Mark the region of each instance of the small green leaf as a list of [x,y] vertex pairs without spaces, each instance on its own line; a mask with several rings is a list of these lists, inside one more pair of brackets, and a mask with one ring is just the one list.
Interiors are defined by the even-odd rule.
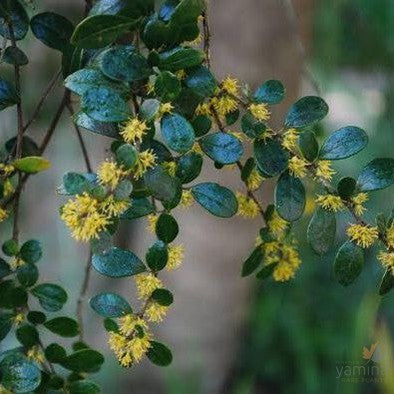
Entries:
[[137,161],[137,152],[133,145],[129,144],[122,144],[116,151],[116,159],[118,163],[118,164],[123,165],[126,169],[130,169],[133,168]]
[[310,131],[306,130],[299,135],[299,137],[298,141],[299,147],[304,158],[310,162],[312,162],[318,157],[319,151],[319,146],[314,133]]
[[17,269],[17,277],[20,284],[25,287],[30,287],[34,285],[37,281],[39,276],[39,273],[37,268],[35,264],[30,263],[26,263]]
[[310,125],[323,119],[327,114],[329,109],[327,105],[324,100],[319,97],[311,96],[307,96],[302,98],[292,105],[286,117],[285,122],[286,127],[296,127],[294,128],[304,127]]
[[116,321],[110,318],[105,318],[104,321],[104,328],[105,328],[107,332],[118,332],[119,330],[118,323],[117,325]]
[[167,247],[165,243],[161,241],[156,241],[148,250],[146,256],[146,260],[147,264],[151,270],[156,272],[162,270],[166,266],[168,259],[168,251]]
[[276,263],[271,263],[266,265],[257,273],[256,278],[262,280],[269,278],[273,273],[278,264],[278,262],[274,262]]
[[275,206],[278,213],[284,220],[291,222],[298,220],[302,215],[305,209],[306,199],[305,189],[300,179],[292,176],[288,172],[284,172],[280,177],[277,183],[275,191]]
[[3,59],[4,62],[9,64],[14,65],[22,66],[28,64],[29,61],[25,53],[20,49],[16,47],[8,46],[4,52]]
[[338,183],[337,190],[340,197],[344,199],[349,199],[354,193],[356,189],[357,184],[356,180],[350,177],[344,177],[343,179],[342,177]]
[[347,241],[342,245],[337,254],[335,258],[334,265],[334,274],[338,282],[344,286],[348,286],[349,284],[353,283],[356,278],[361,274],[364,264],[364,253],[362,249],[356,245],[349,241]]
[[31,19],[30,24],[32,31],[35,37],[51,48],[63,51],[70,46],[70,39],[74,29],[73,24],[66,18],[58,14],[51,12],[44,12],[46,13],[37,14]]
[[60,310],[67,301],[67,293],[59,286],[54,284],[44,283],[37,286],[31,290],[32,295],[38,298],[40,304],[44,309],[48,311],[53,312]]
[[0,257],[0,279],[6,277],[12,273],[12,270],[11,270],[9,265],[2,259]]
[[203,183],[193,186],[192,191],[193,196],[198,203],[204,208],[212,214],[219,217],[227,218],[231,217],[235,215],[238,209],[238,204],[237,200],[232,191],[215,183]]
[[184,82],[185,82],[186,86],[198,95],[203,98],[208,97],[213,95],[217,87],[217,83],[214,77],[207,67],[203,67],[205,66],[200,66],[189,71],[187,76]]
[[102,293],[97,295],[90,299],[89,304],[93,310],[101,316],[106,317],[113,318],[117,318],[123,316],[123,315],[132,313],[132,309],[129,304],[124,298],[117,294],[113,293]]
[[248,112],[242,117],[241,122],[241,127],[244,134],[250,138],[254,139],[255,138],[259,138],[265,131],[267,127],[264,123],[257,120],[254,117],[250,112]]
[[321,255],[327,253],[333,245],[335,240],[336,230],[336,218],[334,213],[326,210],[322,208],[318,208],[315,212],[309,224],[307,232],[307,238],[309,243],[311,247],[316,253]]
[[10,18],[13,28],[14,37],[16,41],[23,39],[26,35],[28,31],[29,25],[29,18],[25,9],[19,1],[2,1],[0,4],[0,35],[9,40],[11,40],[11,37],[7,22]]
[[179,80],[176,75],[168,71],[162,71],[157,77],[155,83],[155,93],[160,97],[163,102],[170,102],[174,100],[178,97],[181,90],[181,84]]
[[16,91],[12,84],[5,80],[1,78],[0,79],[0,111],[10,106],[12,106],[19,102],[19,98]]
[[147,356],[152,363],[159,366],[167,366],[171,364],[173,358],[170,349],[168,349],[164,344],[154,341],[150,342],[151,346],[147,352]]
[[121,216],[122,219],[127,219],[131,220],[146,216],[154,212],[154,208],[151,202],[146,198],[133,198],[131,202],[131,207],[124,212]]
[[258,268],[262,261],[263,257],[262,249],[259,245],[258,247],[256,247],[248,258],[244,263],[242,269],[242,274],[241,272],[242,277],[245,277],[250,275]]
[[93,382],[88,380],[79,380],[72,382],[69,387],[69,393],[72,394],[98,394],[101,392],[100,387]]
[[195,132],[196,137],[200,137],[208,133],[210,130],[212,126],[212,120],[208,117],[204,115],[198,115],[193,119],[191,123]]
[[13,239],[11,239],[6,241],[5,241],[2,246],[2,250],[5,255],[8,256],[16,256],[19,252],[19,247],[18,242]]
[[36,325],[38,324],[42,324],[46,321],[46,317],[45,314],[39,311],[29,311],[27,315],[27,320],[31,323]]
[[178,225],[175,219],[169,214],[163,213],[158,219],[156,225],[156,234],[159,239],[167,244],[172,242],[176,237],[178,235],[179,229]]
[[71,38],[71,42],[73,45],[87,49],[94,48],[102,48],[113,42],[121,35],[133,29],[136,25],[138,21],[121,16],[115,15],[94,15],[96,16],[91,16],[83,20],[76,28]]
[[147,122],[151,122],[154,121],[158,114],[160,109],[160,102],[156,99],[148,99],[143,102],[143,103],[140,108],[140,114],[141,118]]
[[56,343],[51,343],[53,344],[48,345],[45,350],[45,356],[48,361],[52,363],[61,363],[67,356],[66,350],[63,347]]
[[394,183],[394,159],[390,158],[377,158],[368,163],[363,169],[360,174],[357,181],[358,188],[362,191],[371,191],[378,190],[386,188],[390,186]]
[[42,246],[40,242],[36,240],[29,240],[23,244],[20,250],[20,257],[27,263],[35,263],[41,259],[42,255]]
[[144,177],[145,183],[147,188],[154,197],[161,201],[170,202],[174,200],[177,196],[181,190],[181,185],[179,181],[175,178],[170,176],[161,166],[158,166],[153,169],[147,172]]
[[171,292],[169,290],[161,288],[162,289],[157,289],[152,292],[151,298],[160,305],[164,306],[168,306],[172,304],[173,302],[173,296]]
[[0,281],[0,308],[11,309],[21,307],[25,307],[27,303],[28,297],[27,293],[25,289],[21,287],[16,285],[12,280],[7,280],[5,281]]
[[29,324],[23,324],[22,326],[18,327],[15,333],[16,333],[16,337],[19,342],[24,346],[28,348],[29,348],[39,343],[39,335],[37,329],[33,326]]
[[327,160],[338,160],[347,158],[356,154],[366,147],[368,143],[368,137],[364,130],[354,126],[348,126],[338,130],[333,133],[326,139],[321,148],[319,154],[319,158]]
[[218,133],[209,134],[203,137],[199,141],[200,145],[205,154],[215,161],[221,164],[231,164],[237,162],[241,157],[243,153],[243,146],[239,139],[230,134],[225,133],[221,132],[216,132]]
[[159,54],[160,61],[159,66],[160,70],[176,71],[189,68],[200,65],[203,61],[205,57],[204,53],[200,50],[192,48],[184,47],[177,47],[170,50]]
[[106,276],[117,278],[135,275],[144,272],[146,268],[142,261],[133,253],[129,250],[125,250],[115,247],[113,247],[101,254],[97,254],[93,255],[92,260],[93,267],[100,273]]
[[394,286],[394,277],[390,269],[388,269],[383,276],[382,279],[379,289],[379,295],[383,296],[384,295],[388,293]]
[[116,123],[100,122],[93,119],[83,112],[79,112],[74,115],[74,121],[78,126],[83,128],[87,130],[107,137],[114,138],[119,138],[119,131]]
[[189,122],[185,118],[178,114],[174,113],[163,116],[161,122],[161,131],[164,139],[169,147],[173,150],[180,153],[184,153],[190,150],[193,145],[195,140],[195,136],[193,128]]
[[30,174],[34,174],[48,169],[51,167],[51,163],[46,159],[42,157],[34,156],[28,156],[30,157],[25,157],[17,160],[13,162],[14,167],[23,172]]
[[13,325],[13,320],[14,316],[13,313],[9,312],[0,312],[0,341],[1,341],[7,336]]
[[69,370],[82,373],[84,372],[88,373],[97,371],[101,366],[104,362],[104,358],[101,353],[91,349],[83,349],[77,351],[69,356],[62,362],[62,366]]
[[66,172],[63,177],[63,186],[65,194],[72,195],[83,194],[81,193],[87,192],[92,189],[92,184],[86,176],[82,174],[71,172]]
[[254,95],[254,100],[259,103],[273,104],[277,104],[283,100],[285,92],[285,89],[281,81],[275,80],[268,80],[257,89]]
[[180,179],[183,184],[189,183],[198,177],[201,172],[203,161],[202,157],[199,153],[191,152],[180,157],[180,158],[177,164],[176,172],[176,176]]
[[43,324],[47,329],[56,334],[63,337],[74,337],[78,335],[79,331],[78,323],[73,319],[68,317],[62,316],[61,317],[57,317],[47,321]]
[[4,388],[14,393],[25,393],[32,392],[40,385],[41,379],[41,372],[37,365],[33,362],[28,360],[21,353],[12,353],[4,357],[0,364],[0,371],[2,378],[1,383]]
[[279,141],[273,139],[269,139],[265,141],[257,139],[259,140],[255,140],[254,147],[254,152],[257,166],[261,171],[264,174],[269,177],[272,177],[278,175],[286,169],[288,165],[289,153],[282,148]]

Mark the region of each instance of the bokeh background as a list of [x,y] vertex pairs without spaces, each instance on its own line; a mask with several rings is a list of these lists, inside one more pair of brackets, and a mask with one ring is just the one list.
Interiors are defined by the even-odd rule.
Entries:
[[[313,212],[313,199],[311,195],[306,217],[295,225],[304,262],[293,282],[282,284],[240,278],[241,263],[251,249],[259,227],[259,222],[234,219],[226,221],[213,218],[197,207],[176,215],[182,226],[182,240],[187,248],[185,263],[181,269],[164,279],[175,295],[176,301],[164,324],[156,331],[156,335],[173,349],[175,357],[173,365],[164,369],[155,368],[144,362],[126,372],[120,368],[106,347],[106,336],[99,319],[86,307],[88,342],[107,353],[105,368],[93,378],[103,386],[103,393],[168,393],[172,394],[209,393],[394,393],[392,339],[394,324],[394,293],[381,298],[377,297],[377,288],[382,271],[375,257],[376,250],[368,251],[365,269],[355,284],[343,289],[332,276],[332,255],[320,257],[310,252],[302,235]],[[394,1],[386,0],[211,0],[210,8],[213,66],[219,77],[234,75],[254,87],[268,79],[281,79],[287,87],[287,99],[274,112],[277,127],[290,104],[303,94],[321,94],[330,106],[330,116],[315,130],[321,139],[341,126],[357,125],[365,129],[370,137],[369,147],[356,157],[335,164],[342,174],[354,177],[371,158],[393,156],[394,138]],[[73,242],[56,214],[63,200],[55,193],[64,171],[85,171],[76,135],[66,114],[46,155],[53,163],[51,171],[38,175],[28,184],[23,200],[23,237],[27,239],[40,237],[46,248],[41,264],[42,280],[59,282],[69,291],[70,299],[67,308],[73,313],[87,255],[86,248]],[[48,81],[59,67],[60,55],[46,48],[29,34],[23,48],[29,54],[30,62],[23,74],[23,99],[30,110]],[[380,362],[390,371],[382,381],[346,382],[338,378],[338,367],[362,363],[362,350],[377,342]],[[117,243],[127,245],[141,256],[153,238],[145,230],[145,224],[142,220],[123,227]],[[83,12],[83,0],[36,0],[34,13],[50,10],[60,13],[77,23]],[[93,272],[89,294],[113,288],[131,299],[136,298],[131,280],[108,280]],[[60,99],[60,87],[49,99],[41,116],[29,134],[39,142]],[[84,138],[94,165],[106,156],[110,140],[84,131]],[[390,212],[393,207],[393,189],[371,195],[367,217],[372,220],[377,212]],[[240,187],[231,171],[217,171],[209,164],[204,168],[202,179],[217,180],[234,188]],[[14,110],[10,109],[0,114],[0,132],[3,141],[15,134]],[[343,241],[345,224],[351,219],[344,214],[338,229],[337,242]],[[261,192],[261,198],[267,200],[272,194],[272,185],[267,184]],[[1,242],[9,237],[9,228],[2,226]],[[0,348],[12,347],[14,339],[10,337]],[[12,75],[12,69],[2,65],[2,73]]]

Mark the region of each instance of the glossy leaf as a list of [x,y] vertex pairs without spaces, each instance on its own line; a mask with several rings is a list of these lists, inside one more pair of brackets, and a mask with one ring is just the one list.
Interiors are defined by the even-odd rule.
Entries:
[[166,266],[168,259],[168,250],[166,244],[162,241],[156,241],[148,250],[146,256],[146,260],[147,264],[151,270],[156,272],[162,270]]
[[197,178],[201,172],[203,161],[202,157],[199,153],[191,152],[182,156],[178,161],[176,171],[176,175],[181,181],[184,184],[191,182]]
[[88,380],[79,380],[72,382],[69,386],[69,393],[72,394],[99,394],[101,391],[99,386],[93,382]]
[[150,361],[154,364],[160,366],[167,366],[171,364],[172,360],[172,354],[170,350],[163,344],[155,341],[151,341],[151,345],[147,353],[147,356]]
[[178,97],[181,90],[181,84],[179,80],[176,75],[168,71],[163,71],[157,76],[154,89],[156,94],[160,97],[163,102],[169,102],[174,100]]
[[3,57],[3,61],[8,64],[22,66],[28,64],[29,61],[25,53],[20,49],[16,47],[8,46],[4,52]]
[[277,104],[283,100],[285,92],[285,89],[281,81],[276,80],[268,80],[259,87],[256,91],[254,95],[254,100],[259,103],[273,104]]
[[82,112],[77,112],[74,117],[74,121],[78,126],[90,131],[107,137],[114,138],[119,138],[119,131],[117,126],[115,123],[101,122],[91,118],[86,113]]
[[314,133],[308,130],[303,132],[299,135],[298,143],[300,150],[302,154],[309,162],[313,162],[318,156],[319,152],[319,146]]
[[160,53],[159,57],[160,59],[159,67],[161,70],[176,71],[189,68],[200,65],[204,59],[204,53],[200,50],[192,48],[182,47],[177,47],[168,51]]
[[62,362],[62,366],[72,371],[79,372],[83,373],[84,372],[88,373],[97,371],[101,366],[104,362],[104,357],[98,352],[94,350],[90,349],[83,349],[77,351],[70,355]]
[[201,147],[205,154],[215,161],[221,164],[231,164],[237,162],[241,157],[243,153],[243,146],[239,139],[234,136],[233,135],[221,132],[216,132],[218,133],[209,134],[201,138],[199,142]]
[[184,153],[190,150],[193,145],[195,140],[195,136],[193,128],[189,122],[185,118],[178,114],[174,113],[163,116],[161,122],[161,131],[164,139],[169,147],[173,150],[180,153]]
[[388,293],[394,286],[394,277],[390,269],[388,269],[383,276],[379,288],[379,295],[383,296],[384,295]]
[[20,250],[20,257],[27,263],[35,263],[41,259],[42,255],[42,246],[40,242],[36,240],[30,240],[25,242],[22,246]]
[[186,86],[191,89],[200,96],[205,98],[212,95],[217,87],[217,83],[214,77],[207,67],[202,66],[196,68],[189,71],[187,76],[184,82],[185,82]]
[[123,316],[123,315],[132,313],[132,309],[129,304],[124,298],[117,294],[113,293],[102,293],[97,295],[90,299],[89,303],[92,309],[101,316],[106,317],[113,318],[117,318]]
[[57,317],[47,321],[43,324],[47,329],[56,334],[63,337],[74,337],[78,335],[79,331],[78,323],[73,319],[68,317],[62,316],[61,317]]
[[261,172],[267,176],[272,177],[277,175],[284,171],[287,168],[289,156],[288,152],[282,149],[280,142],[273,139],[269,139],[265,141],[261,140],[256,140],[254,144],[254,152],[257,165]]
[[344,286],[348,286],[349,284],[353,283],[356,278],[361,274],[364,264],[364,253],[362,249],[356,245],[349,241],[347,241],[342,245],[337,254],[335,258],[334,265],[334,275],[338,282]]
[[133,198],[131,203],[131,207],[124,212],[121,217],[123,219],[130,219],[128,220],[136,219],[141,217],[146,216],[154,212],[154,208],[151,202],[146,198]]
[[154,301],[160,305],[164,306],[168,306],[172,304],[173,302],[173,297],[172,293],[168,290],[166,289],[160,288],[155,290],[154,290],[151,296]]
[[13,162],[14,167],[23,172],[30,174],[34,174],[48,169],[51,167],[51,163],[46,159],[42,157],[36,156],[29,156],[17,160]]
[[383,189],[390,186],[394,183],[394,159],[390,158],[378,158],[373,160],[364,167],[359,176],[357,182],[358,187],[362,191],[372,191],[376,190]]
[[257,248],[253,250],[253,251],[246,261],[244,263],[242,269],[242,277],[245,277],[252,274],[259,266],[262,263],[263,257],[262,249],[259,245]]
[[10,106],[12,106],[19,102],[19,98],[12,84],[5,80],[1,78],[0,79],[0,111]]
[[328,252],[334,244],[336,232],[336,218],[334,213],[329,211],[322,208],[318,208],[315,212],[309,224],[307,232],[307,238],[310,245],[313,250],[318,254],[322,255]]
[[170,214],[162,213],[159,217],[156,223],[156,229],[155,227],[157,237],[162,241],[168,244],[172,242],[177,236],[179,231],[179,227],[175,219]]
[[54,284],[44,283],[45,284],[40,284],[33,288],[31,292],[34,296],[38,298],[40,304],[44,309],[48,311],[53,312],[60,310],[67,301],[67,293],[59,286]]
[[4,1],[0,2],[0,35],[10,40],[11,40],[11,37],[7,22],[7,19],[11,19],[12,24],[13,28],[14,37],[16,41],[23,39],[26,35],[28,31],[29,25],[29,18],[25,9],[18,0],[14,0],[12,1]]
[[323,99],[319,97],[311,96],[306,96],[297,101],[296,103],[291,106],[285,120],[285,125],[288,127],[296,127],[294,128],[304,127],[310,125],[323,119],[327,115],[328,111],[328,106]]

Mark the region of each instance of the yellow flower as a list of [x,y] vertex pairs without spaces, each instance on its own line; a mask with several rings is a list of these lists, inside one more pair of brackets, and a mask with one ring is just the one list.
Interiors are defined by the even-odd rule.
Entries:
[[152,274],[150,273],[143,273],[134,276],[137,288],[139,298],[141,299],[145,299],[150,297],[153,291],[159,288],[163,288],[161,280]]
[[163,162],[162,165],[163,167],[167,172],[170,176],[175,177],[177,166],[175,161],[169,161],[167,162]]
[[239,81],[236,79],[229,76],[222,81],[221,86],[222,90],[223,90],[229,94],[234,96],[238,96],[239,94]]
[[152,149],[149,149],[139,153],[137,161],[135,167],[135,171],[134,176],[136,179],[140,179],[145,173],[148,169],[153,168],[156,164],[156,160],[157,158]]
[[308,163],[304,160],[296,156],[293,156],[289,161],[289,168],[290,174],[296,177],[302,178],[302,177],[306,176]]
[[160,106],[159,112],[158,114],[158,118],[161,118],[164,114],[169,113],[171,113],[174,108],[174,106],[169,102],[165,103],[162,103]]
[[101,204],[101,208],[107,215],[116,217],[122,214],[126,209],[130,207],[130,201],[126,200],[118,200],[120,201],[115,200],[114,196],[113,195],[109,195]]
[[259,121],[263,122],[269,120],[271,114],[269,110],[267,105],[263,103],[259,103],[261,104],[252,104],[249,106],[249,110],[255,118]]
[[180,80],[184,80],[185,79],[187,75],[185,71],[186,70],[181,69],[183,70],[179,70],[175,73],[176,77]]
[[148,230],[153,234],[155,234],[156,230],[156,224],[158,220],[159,216],[155,214],[151,214],[147,216],[148,223],[147,226]]
[[202,37],[201,32],[197,37],[197,38],[192,41],[190,41],[186,42],[187,45],[192,46],[199,46],[202,42]]
[[238,210],[237,215],[247,218],[252,218],[256,217],[259,213],[259,207],[255,201],[251,198],[250,198],[239,192],[238,193],[237,191],[236,196],[238,203]]
[[4,208],[0,207],[0,222],[2,222],[7,219],[8,215],[8,213]]
[[137,325],[138,326],[144,330],[148,328],[147,323],[141,318],[133,314],[128,314],[118,319],[120,320],[119,321],[119,329],[120,333],[127,337],[132,335],[136,329]]
[[201,115],[210,116],[211,114],[211,104],[209,103],[202,103],[198,105],[195,111],[195,115],[197,116]]
[[245,135],[243,133],[234,131],[228,131],[227,133],[234,136],[236,138],[240,141],[242,142],[244,139]]
[[7,389],[2,385],[0,383],[0,394],[12,394],[12,392]]
[[347,234],[351,240],[355,242],[359,246],[365,248],[370,247],[378,238],[379,233],[377,227],[373,227],[367,226],[360,224],[351,224],[347,230]]
[[184,246],[182,245],[178,245],[176,246],[169,246],[168,249],[168,259],[167,263],[166,268],[168,271],[177,269],[182,263],[182,262],[184,258]]
[[74,200],[69,200],[62,208],[61,218],[70,229],[74,238],[78,241],[83,241],[87,242],[94,238],[97,238],[99,233],[110,223],[106,215],[99,211],[99,205],[98,201],[87,194],[86,192],[81,195],[77,195]]
[[236,100],[231,97],[227,95],[224,95],[219,97],[215,97],[211,99],[211,103],[219,116],[223,117],[232,112],[233,112],[238,109],[238,104]]
[[123,138],[126,143],[135,144],[142,141],[143,138],[146,134],[148,129],[149,129],[145,121],[141,121],[137,118],[131,118],[126,124],[120,134]]
[[97,172],[99,183],[109,187],[113,190],[116,188],[120,180],[127,175],[127,171],[124,170],[122,166],[118,166],[114,161],[110,160],[105,160],[100,166]]
[[362,193],[364,192],[360,193],[359,193],[355,196],[351,198],[351,201],[353,205],[356,215],[361,216],[366,210],[366,209],[363,205],[368,199],[369,198],[367,193]]
[[22,313],[17,313],[13,318],[13,322],[17,325],[19,325],[24,321],[25,317],[26,316]]
[[158,303],[154,302],[149,302],[147,307],[145,311],[145,315],[147,316],[148,321],[153,322],[160,323],[158,322],[164,321],[163,320],[167,313],[169,308],[166,306],[159,305]]
[[394,276],[394,252],[386,252],[380,251],[377,258],[385,269],[389,269]]
[[43,363],[45,359],[44,356],[44,355],[38,346],[32,346],[27,352],[27,358],[32,361],[39,363]]
[[318,205],[325,209],[333,212],[337,212],[341,210],[345,207],[342,201],[341,197],[335,195],[329,194],[325,194],[327,195],[317,195],[316,202]]
[[14,271],[18,269],[20,267],[26,264],[25,263],[20,257],[13,257],[11,261],[10,260],[9,265],[12,271]]
[[282,146],[286,149],[290,151],[297,147],[296,146],[298,138],[298,130],[293,128],[289,128],[283,135]]
[[394,249],[394,225],[392,225],[387,229],[386,234],[386,240],[389,247],[389,248]]
[[331,162],[326,160],[319,160],[317,164],[316,172],[316,176],[328,181],[332,181],[332,177],[336,172],[332,169],[331,165]]
[[155,91],[155,84],[153,80],[150,80],[146,85],[146,89],[147,95],[153,94]]
[[194,202],[194,198],[192,194],[191,190],[183,190],[182,193],[180,204],[181,207],[184,208],[188,208],[192,206]]
[[191,149],[191,151],[198,154],[203,155],[203,152],[199,143],[197,142],[196,141]]
[[6,177],[10,176],[15,170],[15,167],[12,165],[8,164],[0,163],[0,173]]
[[14,188],[10,179],[8,178],[7,178],[4,183],[4,192],[3,190],[4,197],[8,197],[14,192]]
[[271,233],[276,236],[276,237],[281,238],[283,237],[286,231],[288,226],[288,222],[279,216],[279,215],[276,210],[275,210],[267,223],[270,233]]
[[263,178],[255,167],[251,172],[249,176],[246,181],[247,187],[249,191],[253,191],[258,189],[261,185],[264,180],[264,176]]

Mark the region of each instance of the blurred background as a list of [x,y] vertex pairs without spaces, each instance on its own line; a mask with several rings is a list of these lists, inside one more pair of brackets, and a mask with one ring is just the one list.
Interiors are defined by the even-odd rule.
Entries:
[[[238,219],[217,220],[196,207],[176,215],[182,226],[182,239],[187,249],[184,267],[164,279],[175,295],[175,302],[164,324],[156,331],[156,335],[173,349],[174,363],[166,369],[155,368],[144,362],[125,372],[119,367],[106,347],[106,335],[99,319],[87,307],[85,314],[89,343],[107,354],[104,370],[92,378],[102,385],[104,393],[210,393],[394,393],[393,374],[386,374],[385,379],[351,373],[350,377],[343,374],[347,366],[364,365],[363,350],[376,342],[378,362],[393,372],[392,336],[394,327],[394,293],[378,298],[377,288],[382,271],[375,257],[376,250],[368,250],[365,269],[355,284],[343,289],[332,276],[332,255],[321,257],[312,254],[303,237],[299,241],[303,263],[295,279],[289,283],[281,284],[240,278],[241,263],[252,248],[260,223]],[[210,2],[213,66],[219,77],[235,76],[255,87],[268,79],[281,79],[287,87],[287,100],[275,109],[274,116],[278,127],[290,104],[303,94],[320,94],[330,106],[330,115],[316,131],[321,139],[341,126],[357,125],[365,129],[370,137],[369,148],[355,157],[334,165],[343,175],[355,176],[371,158],[393,156],[394,136],[394,2],[389,0],[215,0]],[[23,201],[25,221],[21,230],[25,239],[40,238],[46,250],[41,265],[42,281],[60,282],[71,296],[67,309],[73,313],[88,250],[73,241],[56,213],[63,200],[55,193],[64,171],[85,171],[76,135],[66,114],[46,155],[53,163],[51,171],[36,176],[27,186]],[[23,47],[31,59],[23,74],[24,98],[27,108],[34,108],[35,101],[59,66],[59,55],[46,48],[30,34]],[[145,221],[123,226],[118,243],[128,246],[141,256],[153,239],[145,230]],[[35,0],[35,12],[56,11],[77,22],[83,13],[83,0]],[[89,294],[114,288],[126,297],[135,298],[134,286],[129,279],[112,281],[93,272]],[[369,196],[367,219],[372,220],[377,212],[390,212],[393,207],[392,188]],[[106,156],[110,140],[84,131],[84,137],[94,166]],[[47,103],[44,111],[29,134],[39,142],[60,99],[56,91]],[[207,162],[201,180],[216,180],[235,189],[242,186],[233,180],[235,173],[216,170]],[[3,142],[15,134],[14,108],[0,114],[0,131]],[[296,234],[304,235],[313,210],[313,199],[311,195],[307,215],[296,226]],[[343,242],[345,225],[351,219],[344,215],[338,228],[337,243]],[[272,185],[267,184],[261,192],[261,199],[268,200],[272,194]],[[10,231],[3,225],[0,241],[8,240]],[[5,348],[13,345],[13,337],[0,345]],[[2,72],[12,74],[12,69],[2,65]]]

